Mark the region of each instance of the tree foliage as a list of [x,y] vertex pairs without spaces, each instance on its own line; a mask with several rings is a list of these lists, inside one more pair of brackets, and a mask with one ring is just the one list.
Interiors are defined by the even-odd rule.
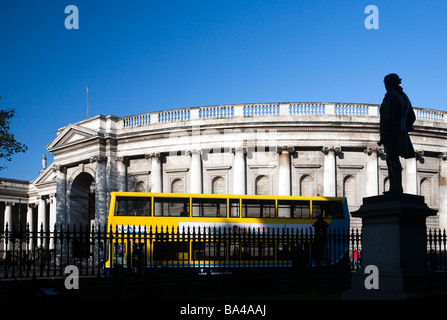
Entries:
[[[14,135],[10,131],[10,127],[11,119],[14,118],[16,111],[12,108],[9,108],[0,110],[0,160],[5,160],[9,162],[12,160],[12,155],[16,153],[23,152],[27,151],[27,146],[15,140]],[[5,169],[5,166],[0,166],[0,170]]]

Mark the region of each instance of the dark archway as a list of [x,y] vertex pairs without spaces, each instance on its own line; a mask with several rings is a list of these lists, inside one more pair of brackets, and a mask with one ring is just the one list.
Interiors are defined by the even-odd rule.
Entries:
[[71,186],[69,203],[70,213],[70,218],[69,216],[70,225],[72,226],[76,225],[76,227],[82,225],[83,228],[87,227],[90,228],[91,226],[91,221],[95,219],[95,187],[94,178],[90,174],[83,172],[78,175],[74,180]]

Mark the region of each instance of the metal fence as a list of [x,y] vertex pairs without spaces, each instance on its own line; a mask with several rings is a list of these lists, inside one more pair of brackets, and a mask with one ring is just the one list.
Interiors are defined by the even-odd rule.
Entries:
[[[27,227],[7,227],[0,231],[0,279],[16,278],[66,277],[65,267],[77,266],[80,276],[100,277],[131,274],[149,274],[154,271],[191,272],[199,272],[205,268],[220,272],[242,272],[267,269],[274,270],[295,269],[300,272],[314,271],[349,272],[351,267],[352,253],[355,249],[361,249],[361,230],[348,230],[332,231],[307,229],[252,229],[214,228],[208,227],[179,229],[121,226],[111,229],[76,227],[56,227],[51,231],[33,231]],[[447,269],[446,233],[438,230],[429,230],[427,235],[428,261],[430,267],[434,269]]]

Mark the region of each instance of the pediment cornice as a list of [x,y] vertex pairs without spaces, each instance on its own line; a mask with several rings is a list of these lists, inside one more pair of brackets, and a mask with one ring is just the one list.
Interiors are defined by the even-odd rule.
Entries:
[[64,128],[51,143],[47,145],[46,149],[50,152],[54,149],[75,144],[89,140],[93,138],[97,138],[101,136],[100,132],[87,128],[71,124],[70,124]]

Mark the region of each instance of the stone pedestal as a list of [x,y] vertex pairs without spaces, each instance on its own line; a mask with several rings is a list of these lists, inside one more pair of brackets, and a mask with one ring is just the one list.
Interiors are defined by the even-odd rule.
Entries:
[[[444,295],[439,289],[436,274],[428,268],[427,259],[426,217],[436,215],[437,211],[431,209],[425,204],[424,197],[407,194],[388,194],[379,196],[368,197],[363,199],[363,204],[358,211],[352,213],[352,217],[358,217],[362,219],[362,269],[357,270],[352,279],[352,289],[343,293],[343,299],[402,299],[423,298]],[[372,282],[376,282],[375,287],[371,288]]]

